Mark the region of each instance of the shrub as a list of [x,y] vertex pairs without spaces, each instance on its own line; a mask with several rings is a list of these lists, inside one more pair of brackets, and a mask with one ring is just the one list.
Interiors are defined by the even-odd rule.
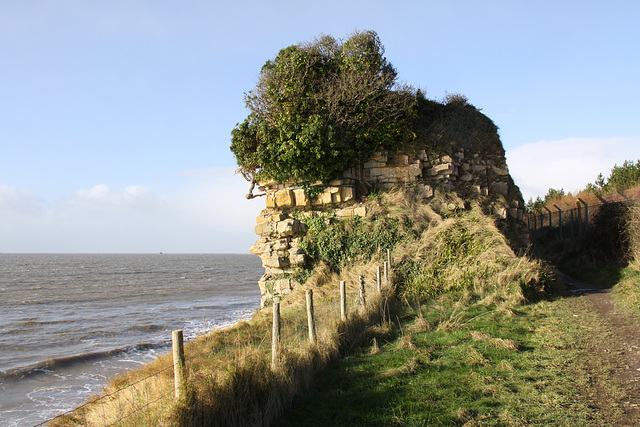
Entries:
[[354,32],[346,41],[339,41],[330,36],[323,36],[310,43],[303,43],[282,49],[274,59],[268,61],[263,65],[257,87],[245,95],[245,102],[250,112],[245,121],[233,128],[231,149],[244,176],[250,180],[267,178],[282,181],[293,179],[299,182],[334,179],[346,169],[367,158],[379,147],[390,149],[397,148],[411,137],[408,127],[415,102],[415,92],[410,88],[396,84],[396,71],[384,56],[384,49],[376,33],[372,31]]

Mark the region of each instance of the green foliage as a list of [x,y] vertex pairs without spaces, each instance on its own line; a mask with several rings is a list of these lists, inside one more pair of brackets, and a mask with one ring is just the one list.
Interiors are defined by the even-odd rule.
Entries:
[[618,191],[623,191],[639,184],[640,184],[640,159],[635,162],[627,160],[625,160],[622,166],[614,165],[608,178],[605,179],[603,175],[599,174],[594,184],[588,184],[587,189],[588,190],[595,193],[608,193]]
[[427,145],[439,152],[452,153],[461,147],[473,153],[480,152],[490,152],[500,155],[505,153],[498,134],[498,128],[489,117],[481,113],[479,109],[469,103],[467,98],[463,95],[457,94],[447,94],[444,100],[444,104],[426,98],[419,90],[416,94],[417,101],[415,118],[411,124],[411,129],[415,136],[415,142],[422,146]]
[[257,87],[244,96],[250,115],[233,129],[231,149],[244,176],[248,179],[270,178],[279,181],[290,179],[309,182],[334,178],[346,169],[367,157],[378,147],[395,149],[412,136],[407,128],[413,113],[415,95],[412,89],[396,85],[396,71],[384,56],[384,49],[376,33],[371,31],[353,33],[346,41],[341,42],[330,36],[322,36],[313,42],[289,46],[264,64]]
[[531,197],[525,205],[525,209],[530,212],[537,211],[541,211],[546,205],[554,200],[560,199],[566,195],[564,189],[559,189],[549,188],[548,192],[543,199],[538,196],[535,201]]
[[[453,293],[473,285],[478,279],[490,277],[498,272],[494,265],[488,263],[480,269],[476,268],[467,268],[470,264],[477,268],[479,258],[492,247],[491,237],[486,230],[480,228],[471,229],[464,219],[454,221],[450,227],[445,227],[434,237],[433,246],[435,250],[427,256],[405,260],[398,268],[399,282],[403,284],[403,293],[411,299],[431,299],[445,292]],[[457,281],[452,280],[451,274],[452,270],[461,273]]]
[[335,269],[340,269],[348,264],[366,260],[379,250],[391,249],[406,236],[398,219],[389,217],[384,217],[374,221],[370,221],[357,216],[339,219],[329,214],[303,218],[303,221],[308,228],[305,236],[300,246],[311,259],[314,264],[323,261]]

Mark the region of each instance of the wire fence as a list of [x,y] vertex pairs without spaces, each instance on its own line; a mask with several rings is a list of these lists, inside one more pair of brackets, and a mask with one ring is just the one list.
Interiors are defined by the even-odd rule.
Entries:
[[525,214],[523,219],[527,223],[532,242],[541,237],[546,237],[550,234],[561,239],[581,240],[586,236],[595,218],[604,206],[608,206],[631,203],[638,200],[637,195],[630,196],[620,190],[618,194],[605,196],[595,195],[587,202],[581,198],[577,198],[575,207],[560,206],[555,204],[545,206],[539,210]]
[[[41,423],[36,426],[131,426],[164,424],[175,402],[180,399],[182,390],[195,378],[210,375],[212,366],[226,364],[225,372],[234,371],[228,368],[244,359],[247,353],[259,351],[268,353],[272,349],[272,367],[278,364],[278,354],[289,348],[298,348],[312,339],[309,329],[327,330],[346,320],[346,316],[352,315],[362,308],[367,297],[390,287],[390,269],[385,261],[385,267],[363,273],[360,280],[344,284],[342,293],[339,286],[329,286],[331,292],[320,290],[311,299],[311,311],[306,304],[281,302],[286,305],[277,321],[267,322],[261,330],[240,334],[235,338],[229,336],[226,343],[195,354],[188,344],[185,349],[187,355],[176,361],[176,344],[174,335],[174,351],[173,364],[165,360],[165,366],[146,374],[132,382],[120,385],[117,380],[100,395],[89,399],[85,404]],[[177,372],[182,368],[187,384],[179,384]],[[278,310],[281,303],[276,300],[273,305],[273,311]],[[279,335],[275,335],[276,322],[278,323]]]

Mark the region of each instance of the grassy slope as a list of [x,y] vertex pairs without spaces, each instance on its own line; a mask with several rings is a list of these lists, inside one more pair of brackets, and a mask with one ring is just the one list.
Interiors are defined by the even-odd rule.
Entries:
[[[369,341],[321,374],[308,393],[294,401],[293,409],[276,421],[277,425],[610,425],[626,423],[619,402],[625,401],[623,389],[611,375],[617,362],[612,359],[592,358],[592,344],[605,342],[609,333],[584,297],[567,297],[520,304],[516,282],[523,291],[535,278],[526,261],[510,262],[495,259],[496,253],[504,253],[504,248],[481,217],[466,214],[459,218],[432,224],[422,245],[410,244],[399,257],[416,261],[431,287],[439,284],[434,269],[446,275],[444,282],[467,283],[463,291],[457,287],[445,289],[422,301],[419,312],[406,305],[398,311],[396,321],[371,330]],[[640,275],[635,269],[622,273],[626,280],[625,299],[638,306],[638,286]],[[497,289],[493,293],[477,280],[484,272]],[[405,274],[405,287],[422,283],[410,274]],[[470,254],[460,245],[461,241],[471,242],[465,248],[476,247]],[[474,231],[464,217],[481,226]],[[438,247],[437,241],[446,241],[446,247]],[[449,260],[441,258],[451,248]],[[499,280],[507,271],[508,281]]]
[[[270,312],[259,312],[252,321],[203,338],[186,347],[190,382],[190,396],[185,402],[160,401],[136,418],[126,418],[124,425],[154,424],[159,425],[269,425],[315,425],[554,425],[607,425],[618,409],[611,407],[605,420],[597,410],[592,394],[615,396],[615,384],[597,380],[610,369],[606,364],[586,368],[575,362],[586,356],[580,337],[585,326],[593,337],[602,329],[586,310],[578,311],[570,300],[528,302],[549,291],[549,275],[540,263],[515,256],[490,220],[477,210],[457,210],[455,200],[437,199],[426,205],[419,194],[385,194],[370,202],[371,217],[360,223],[350,223],[339,233],[317,234],[318,249],[330,250],[334,238],[342,242],[342,233],[361,236],[351,240],[361,255],[376,235],[393,240],[396,281],[402,284],[391,322],[380,323],[376,308],[363,317],[353,317],[349,327],[326,321],[319,347],[306,344],[304,328],[299,328],[292,347],[284,351],[282,368],[271,371],[269,346]],[[379,253],[362,258],[338,274],[325,267],[316,270],[307,283],[318,297],[317,313],[322,311],[322,303],[334,303],[335,287],[340,279],[354,285],[359,274],[371,275],[372,266],[379,265]],[[121,398],[113,408],[100,405],[72,415],[79,425],[102,425],[105,411],[115,420],[123,411]],[[295,324],[304,324],[303,293],[298,292],[282,306],[283,316]],[[167,356],[140,371],[131,373],[113,384],[116,388],[170,365]],[[171,372],[169,368],[151,387],[145,387],[146,399],[157,390],[171,393]],[[397,218],[396,237],[377,232],[373,221],[390,217]],[[297,394],[293,409],[277,420]]]
[[[308,393],[294,401],[293,409],[275,423],[282,426],[305,425],[469,425],[610,425],[621,417],[621,410],[610,402],[621,400],[619,388],[608,375],[612,367],[606,364],[587,366],[582,362],[590,358],[580,338],[586,329],[594,340],[607,334],[594,316],[574,301],[562,299],[555,301],[543,301],[506,312],[478,310],[468,311],[454,327],[438,328],[447,316],[431,304],[423,307],[428,326],[418,320],[415,313],[406,312],[385,336],[380,336],[376,346],[361,347],[322,374]],[[602,404],[612,406],[603,411]]]

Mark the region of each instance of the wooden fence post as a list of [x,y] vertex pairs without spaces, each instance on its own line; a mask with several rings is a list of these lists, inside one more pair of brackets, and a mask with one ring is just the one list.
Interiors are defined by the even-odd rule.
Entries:
[[387,249],[387,260],[389,268],[391,268],[391,260],[390,249]]
[[364,280],[364,276],[360,275],[362,276],[359,276],[359,284],[358,301],[358,305],[364,307],[366,303],[365,289]]
[[384,276],[385,286],[389,286],[389,263],[390,262],[386,261],[384,263]]
[[347,319],[347,315],[346,294],[346,282],[344,281],[340,281],[340,299],[341,315],[341,319],[344,323]]
[[174,330],[172,333],[172,353],[173,357],[174,379],[175,398],[178,400],[182,399],[185,385],[186,383],[186,372],[184,351],[183,334],[183,330]]
[[378,266],[376,268],[377,275],[376,284],[378,293],[381,293],[382,289],[382,275],[381,268],[382,267]]
[[272,369],[276,369],[278,362],[279,348],[281,327],[280,322],[280,304],[278,300],[274,300],[273,305],[273,318],[272,341],[272,358],[271,365]]
[[308,325],[309,339],[312,344],[316,344],[317,337],[316,334],[316,329],[314,313],[313,298],[313,290],[309,289],[306,292],[307,313],[308,321]]

